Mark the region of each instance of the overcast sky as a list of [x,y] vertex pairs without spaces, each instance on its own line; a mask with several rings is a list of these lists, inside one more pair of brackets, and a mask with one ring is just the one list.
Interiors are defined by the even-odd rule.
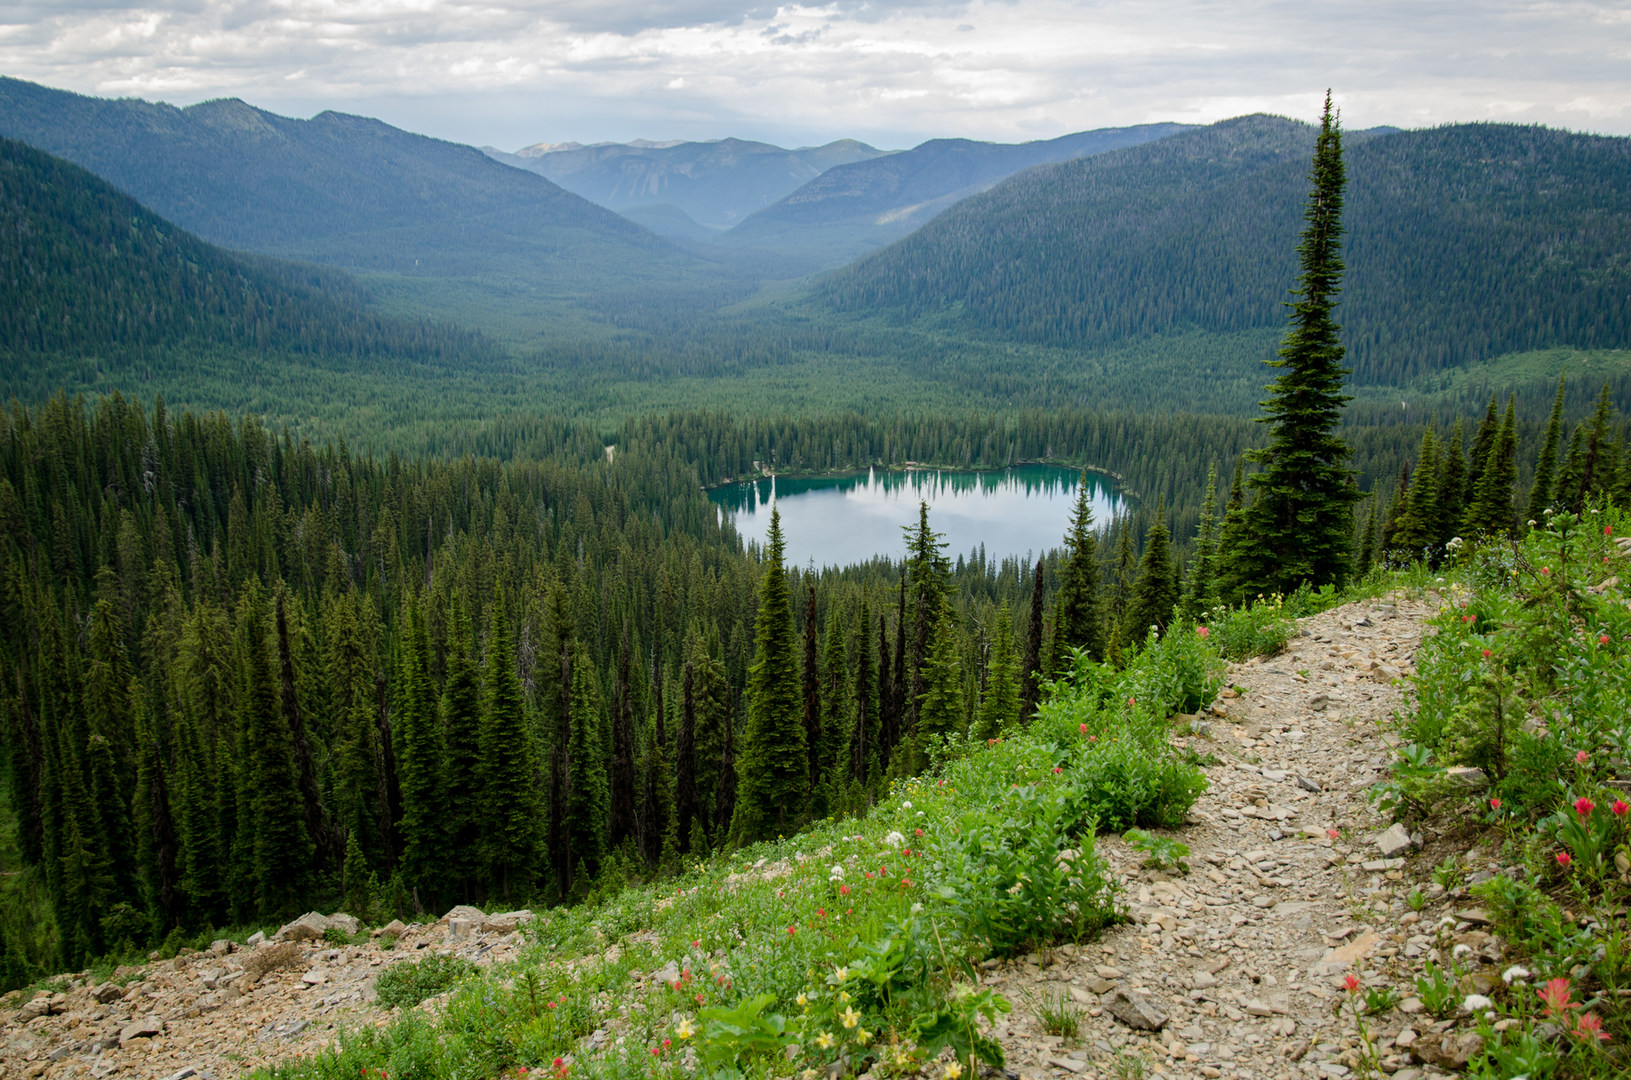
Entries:
[[1349,127],[1489,120],[1536,122],[1601,133],[1631,134],[1631,3],[1590,0],[1362,0],[1020,0],[857,2],[781,6],[730,0],[171,0],[0,0],[0,73],[99,96],[134,96],[183,105],[227,95],[294,117],[331,109],[376,116],[413,131],[510,150],[541,141],[745,137],[798,146],[852,136],[892,149],[942,135],[1014,141],[1092,128],[1166,120],[1205,122],[1259,110],[1313,119],[1324,87],[1333,86]]

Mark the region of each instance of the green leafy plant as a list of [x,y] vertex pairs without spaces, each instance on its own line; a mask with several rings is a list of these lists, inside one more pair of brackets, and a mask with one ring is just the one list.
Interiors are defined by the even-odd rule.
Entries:
[[1406,898],[1406,904],[1413,911],[1419,913],[1427,907],[1428,897],[1423,890],[1418,887],[1412,889]]
[[1144,866],[1160,870],[1174,870],[1181,873],[1187,873],[1189,868],[1185,860],[1191,851],[1187,845],[1173,838],[1154,834],[1142,829],[1130,829],[1123,836],[1123,840],[1131,846],[1145,854]]
[[1081,1013],[1077,1005],[1067,992],[1061,989],[1045,990],[1035,995],[1027,995],[1027,1002],[1046,1034],[1069,1039],[1076,1039],[1080,1032]]
[[1416,995],[1421,1000],[1426,1011],[1435,1017],[1443,1018],[1453,1011],[1461,999],[1459,988],[1459,979],[1453,967],[1448,971],[1436,963],[1429,960],[1424,966],[1423,972],[1415,978]]
[[1462,872],[1454,857],[1446,857],[1433,867],[1432,875],[1434,882],[1447,891],[1452,890],[1460,885],[1463,878]]
[[913,1017],[910,1028],[911,1036],[931,1058],[947,1046],[951,1047],[958,1061],[966,1064],[972,1073],[977,1071],[977,1061],[1000,1070],[1005,1066],[1004,1050],[997,1040],[979,1030],[979,1022],[993,1023],[999,1015],[1010,1012],[1010,1005],[1004,998],[988,988],[980,988],[964,983],[956,986],[946,1002],[936,1008]]
[[765,1057],[779,1052],[789,1042],[788,1023],[782,1014],[767,1011],[776,1001],[775,995],[766,993],[743,1000],[730,1007],[717,1006],[699,1010],[702,1026],[698,1041],[698,1053],[707,1072],[713,1074],[723,1069],[736,1069],[745,1061],[755,1057]]
[[461,958],[449,955],[430,955],[416,961],[405,961],[389,966],[378,978],[376,986],[379,1004],[386,1007],[412,1008],[428,998],[444,992],[474,972],[474,965]]
[[1379,986],[1366,987],[1364,992],[1365,1000],[1364,1009],[1367,1015],[1380,1016],[1392,1010],[1398,1003],[1400,999],[1399,993],[1393,987]]

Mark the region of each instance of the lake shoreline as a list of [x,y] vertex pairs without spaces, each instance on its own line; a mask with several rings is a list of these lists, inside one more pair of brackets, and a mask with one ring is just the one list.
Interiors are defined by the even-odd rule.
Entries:
[[1045,459],[1022,459],[1003,465],[940,465],[917,462],[908,462],[894,465],[874,464],[853,468],[816,470],[761,471],[758,475],[733,478],[701,486],[702,491],[710,493],[732,486],[776,479],[799,480],[841,479],[868,474],[873,471],[884,473],[937,472],[970,473],[995,472],[1021,466],[1046,466],[1082,470],[1113,480],[1117,485],[1117,496],[1130,502],[1138,502],[1138,494],[1125,486],[1126,481],[1122,475],[1105,467]]

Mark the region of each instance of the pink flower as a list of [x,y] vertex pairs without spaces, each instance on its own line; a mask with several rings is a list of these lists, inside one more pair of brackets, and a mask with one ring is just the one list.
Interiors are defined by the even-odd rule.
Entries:
[[824,908],[819,908],[817,913],[819,918],[825,918],[827,913],[825,912]]
[[841,885],[839,890],[840,896],[848,896],[851,890],[848,885]]
[[1333,840],[1337,839],[1341,836],[1339,830],[1332,828],[1327,830],[1328,837]]
[[1544,987],[1536,992],[1546,1006],[1545,1015],[1549,1017],[1576,1006],[1570,1000],[1570,981],[1565,978],[1553,978],[1546,983]]
[[1539,572],[1543,575],[1550,575],[1550,567],[1542,567]]
[[1612,536],[1612,526],[1606,525],[1603,528],[1603,536]]
[[1624,818],[1629,810],[1631,812],[1631,807],[1622,800],[1616,800],[1611,807],[1611,812],[1617,817]]
[[1096,736],[1089,735],[1089,742],[1096,742],[1097,740]]
[[1084,734],[1088,733],[1088,725],[1085,723],[1081,723],[1079,726],[1079,733]]
[[1502,805],[1502,800],[1498,798],[1490,798],[1489,803],[1492,810],[1498,811]]
[[1057,775],[1062,773],[1062,767],[1057,766],[1053,769],[1053,773]]
[[1360,981],[1356,976],[1350,973],[1345,977],[1344,984],[1345,989],[1350,993],[1356,993],[1360,988]]
[[1609,642],[1609,637],[1606,633],[1599,635],[1599,645],[1606,646]]
[[1199,626],[1197,629],[1197,633],[1202,639],[1209,637],[1210,630],[1205,626]]
[[797,925],[791,925],[787,928],[787,932],[790,937],[796,935],[797,929]]
[[914,831],[914,835],[921,838],[924,834],[924,830],[920,828],[916,828]]
[[1577,764],[1586,764],[1589,760],[1590,756],[1588,752],[1584,750],[1579,750],[1575,757]]
[[1572,856],[1567,852],[1558,852],[1556,856],[1556,860],[1560,866],[1567,868],[1572,861]]
[[1482,654],[1483,658],[1489,658],[1492,654],[1491,649],[1486,648],[1482,650]]
[[1594,1043],[1598,1041],[1610,1041],[1611,1036],[1607,1033],[1602,1031],[1602,1021],[1590,1012],[1576,1018],[1573,1034],[1582,1040]]
[[1596,805],[1587,798],[1583,797],[1574,802],[1574,808],[1581,819],[1584,819],[1591,813]]

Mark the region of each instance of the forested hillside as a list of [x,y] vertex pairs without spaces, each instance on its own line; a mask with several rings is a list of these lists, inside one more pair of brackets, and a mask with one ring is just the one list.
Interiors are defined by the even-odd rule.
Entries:
[[[1233,333],[1281,324],[1285,289],[1294,276],[1298,208],[1313,129],[1288,120],[1255,115],[1191,131],[1152,144],[1031,170],[959,205],[895,246],[835,275],[821,294],[839,312],[939,319],[977,334],[1088,349],[1186,331]],[[1631,141],[1531,127],[1474,124],[1352,138],[1348,147],[1347,274],[1339,310],[1357,382],[1392,382],[1498,355],[1546,346],[1623,347],[1631,342],[1631,183]]]
[[277,116],[230,98],[183,108],[131,99],[95,99],[13,79],[0,79],[0,133],[86,167],[164,217],[212,242],[230,247],[342,265],[425,275],[471,274],[524,259],[559,262],[569,252],[577,269],[614,267],[630,261],[684,258],[638,226],[531,173],[508,167],[469,147],[411,134],[372,119],[327,111],[307,121]]
[[55,387],[34,385],[50,360],[83,357],[107,367],[168,366],[177,355],[208,351],[224,363],[234,350],[353,363],[366,359],[385,366],[405,360],[471,363],[493,359],[494,349],[473,333],[383,317],[365,309],[363,293],[343,273],[221,251],[159,217],[85,170],[15,141],[0,138],[0,275],[15,301],[0,306],[0,354],[11,390],[43,398]]

